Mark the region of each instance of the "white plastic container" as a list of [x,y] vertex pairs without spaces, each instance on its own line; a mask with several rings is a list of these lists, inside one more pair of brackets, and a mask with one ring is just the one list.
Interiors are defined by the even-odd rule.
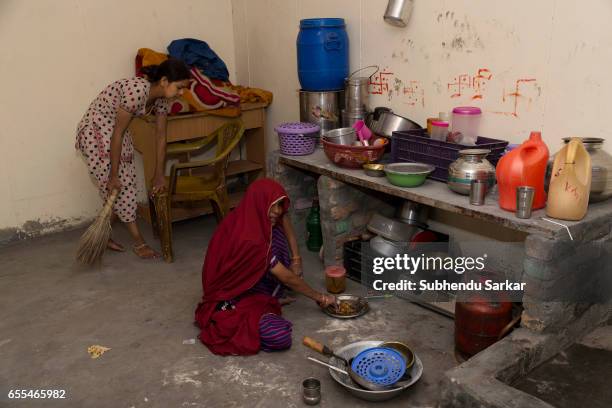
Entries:
[[458,132],[463,136],[460,139],[459,143],[466,145],[475,145],[478,137],[482,112],[480,108],[476,107],[455,107],[452,112],[452,129],[453,133]]
[[442,141],[446,141],[449,131],[449,123],[444,121],[438,120],[431,121],[432,128],[431,135],[431,139]]

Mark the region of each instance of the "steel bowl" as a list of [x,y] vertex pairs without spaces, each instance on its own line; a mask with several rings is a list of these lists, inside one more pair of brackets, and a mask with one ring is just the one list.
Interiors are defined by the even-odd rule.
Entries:
[[368,223],[367,228],[368,230],[389,240],[405,242],[410,241],[413,235],[417,232],[417,228],[406,224],[399,221],[388,218],[378,213],[374,213]]
[[372,177],[384,177],[385,175],[384,169],[384,165],[382,164],[364,164],[363,167],[365,174]]
[[[396,387],[388,390],[376,391],[365,390],[354,383],[349,376],[337,372],[331,369],[329,371],[332,378],[352,394],[361,399],[374,402],[383,401],[396,397],[419,380],[423,372],[423,365],[417,354],[414,355],[414,363],[411,368],[407,371],[410,377],[408,380],[395,383]],[[384,341],[359,341],[335,350],[335,354],[347,360],[347,361],[355,357],[364,350],[371,348],[380,346]],[[329,363],[339,368],[344,369],[345,367],[344,363],[335,357],[331,357]]]
[[[400,352],[404,356],[406,363],[406,367],[408,371],[413,365],[415,360],[414,353],[410,347],[403,343],[398,341],[389,341],[381,344],[381,347],[385,347],[392,348]],[[405,373],[404,377],[407,377]]]
[[425,206],[425,205],[408,200],[405,200],[402,205],[397,214],[397,218],[402,221],[410,225],[414,225],[423,228],[427,228],[428,212],[429,207]]
[[390,138],[394,131],[405,131],[409,130],[422,129],[420,125],[409,119],[393,113],[390,109],[382,107],[377,107],[372,113],[367,115],[366,124],[373,133]]
[[352,146],[355,141],[357,141],[356,131],[351,127],[346,127],[344,128],[339,128],[328,131],[323,134],[323,139],[331,143],[343,145],[347,145]]

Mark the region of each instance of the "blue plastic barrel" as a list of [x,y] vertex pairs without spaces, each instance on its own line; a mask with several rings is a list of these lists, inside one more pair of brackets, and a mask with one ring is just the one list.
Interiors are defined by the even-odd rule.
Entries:
[[327,91],[340,90],[344,88],[344,79],[349,75],[349,42],[345,27],[344,18],[316,18],[314,19],[304,19],[300,21],[300,31],[297,38],[298,75],[302,90],[309,91]]

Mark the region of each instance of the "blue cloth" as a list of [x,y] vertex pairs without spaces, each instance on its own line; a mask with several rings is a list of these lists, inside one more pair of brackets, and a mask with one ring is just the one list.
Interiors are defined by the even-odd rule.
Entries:
[[206,42],[195,39],[186,38],[172,41],[167,48],[170,56],[184,61],[187,65],[196,67],[202,71],[207,77],[224,81],[229,81],[229,73],[223,60],[210,48]]

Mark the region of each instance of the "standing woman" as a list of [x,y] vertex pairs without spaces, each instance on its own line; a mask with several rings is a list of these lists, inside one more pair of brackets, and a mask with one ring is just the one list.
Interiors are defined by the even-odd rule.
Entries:
[[[164,175],[165,165],[166,135],[167,115],[169,111],[169,100],[181,95],[190,82],[189,68],[180,60],[169,59],[158,65],[143,67],[141,71],[147,78],[136,77],[117,81],[107,86],[90,105],[77,128],[76,148],[84,155],[90,174],[95,177],[101,197],[104,201],[114,189],[120,190],[113,208],[113,220],[118,219],[126,225],[134,241],[133,250],[139,258],[158,258],[159,254],[146,244],[136,223],[136,174],[133,159],[134,147],[128,126],[133,116],[142,116],[154,113],[156,117],[156,140],[151,140],[157,147],[155,176],[152,182],[154,194],[162,192],[167,188]],[[117,251],[124,251],[123,246],[110,239],[106,248]]]

